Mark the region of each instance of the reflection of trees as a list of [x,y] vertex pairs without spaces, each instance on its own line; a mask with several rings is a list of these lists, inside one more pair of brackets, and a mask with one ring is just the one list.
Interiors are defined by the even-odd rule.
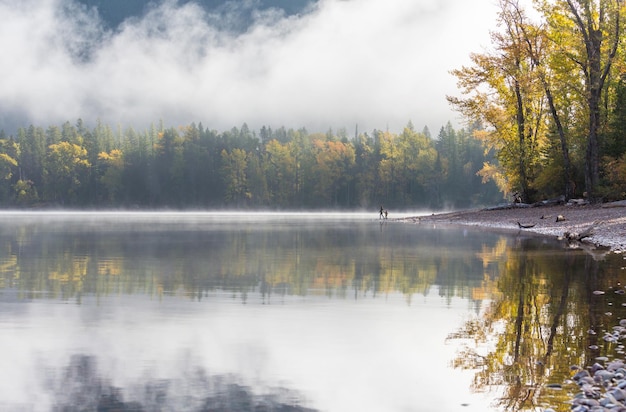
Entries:
[[151,295],[176,294],[204,300],[213,292],[231,292],[243,300],[252,292],[260,293],[265,303],[281,296],[315,294],[330,296],[359,298],[366,295],[405,294],[409,303],[413,294],[425,294],[436,284],[442,297],[461,296],[478,302],[488,295],[497,272],[483,270],[483,263],[475,248],[498,249],[506,246],[501,237],[470,234],[459,237],[456,232],[415,227],[411,225],[389,224],[381,232],[377,225],[354,225],[343,231],[331,226],[318,228],[307,225],[297,227],[246,225],[214,227],[207,231],[175,225],[156,227],[138,225],[84,226],[70,222],[17,225],[0,234],[0,275],[3,288],[16,288],[23,297],[32,298],[44,295],[62,299],[79,298],[86,294],[100,296],[138,293]]
[[546,385],[565,382],[570,375],[569,365],[589,365],[598,356],[609,356],[620,349],[602,339],[604,333],[625,315],[624,294],[612,293],[619,284],[623,262],[621,255],[610,255],[602,262],[578,251],[559,252],[538,238],[513,238],[477,232],[426,228],[389,222],[381,229],[378,224],[350,226],[349,230],[333,226],[240,225],[208,228],[180,225],[81,226],[71,222],[47,222],[43,225],[5,225],[0,231],[0,292],[11,289],[23,298],[48,297],[79,300],[85,295],[141,294],[155,296],[174,294],[190,299],[210,299],[213,293],[227,293],[245,302],[251,292],[260,295],[264,303],[272,303],[283,296],[315,294],[323,296],[359,299],[368,296],[402,293],[410,304],[413,295],[428,293],[435,285],[443,298],[463,297],[474,303],[478,314],[484,300],[490,301],[479,318],[468,321],[464,328],[450,337],[468,341],[467,348],[453,361],[456,367],[476,370],[473,387],[477,392],[494,388],[501,390],[500,407],[506,410],[522,410],[547,405],[569,411],[569,405],[563,406],[577,388],[566,384],[563,391],[549,390]]
[[[454,366],[466,369],[477,369],[472,386],[477,391],[496,389],[501,391],[497,405],[504,410],[533,410],[540,406],[560,406],[561,410],[570,410],[570,405],[566,403],[576,393],[577,387],[565,385],[562,391],[548,389],[550,384],[561,384],[570,377],[570,365],[586,365],[602,352],[589,350],[590,344],[598,344],[597,335],[613,326],[607,322],[606,305],[611,305],[615,311],[623,310],[621,305],[614,305],[609,302],[601,303],[593,290],[605,290],[618,283],[614,266],[607,262],[605,272],[599,270],[599,263],[588,256],[571,251],[564,254],[546,253],[521,240],[520,247],[503,250],[498,260],[501,270],[497,283],[498,293],[482,317],[468,322],[463,329],[450,336],[456,339],[466,339],[470,342],[454,361]],[[483,257],[493,261],[494,255],[483,253]],[[610,301],[622,295],[612,294]],[[595,330],[597,334],[588,334],[589,329]],[[598,316],[605,320],[599,321]]]

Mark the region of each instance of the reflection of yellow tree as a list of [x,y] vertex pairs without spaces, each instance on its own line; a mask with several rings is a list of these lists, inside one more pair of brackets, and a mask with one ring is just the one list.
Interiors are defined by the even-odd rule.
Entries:
[[551,406],[559,410],[570,410],[570,405],[566,402],[578,391],[575,386],[558,391],[547,389],[548,384],[562,384],[570,375],[569,365],[585,365],[593,354],[588,353],[588,332],[595,308],[591,306],[589,287],[599,287],[597,283],[584,283],[589,278],[598,279],[598,270],[588,273],[585,268],[588,257],[573,253],[563,259],[556,258],[553,254],[532,250],[509,248],[503,254],[485,251],[481,254],[485,261],[498,262],[502,269],[496,285],[499,293],[493,294],[494,300],[481,318],[471,320],[457,333],[450,337],[468,339],[474,343],[466,347],[453,362],[454,367],[477,370],[472,387],[476,392],[498,387],[503,391],[498,405],[505,410],[534,410],[539,406]]
[[60,296],[67,297],[82,293],[83,289],[83,281],[87,274],[88,261],[87,257],[65,256],[65,259],[57,261],[57,265],[48,271],[48,279],[51,283],[51,288],[55,296]]
[[379,285],[380,283],[380,292],[386,293],[401,292],[406,296],[409,303],[413,294],[427,294],[431,286],[436,283],[437,273],[437,266],[434,262],[434,256],[430,256],[426,255],[410,259],[404,258],[397,258],[395,253],[391,250],[382,250],[380,253],[380,263],[381,267]]
[[15,255],[7,254],[6,253],[6,257],[0,260],[0,289],[3,288],[10,287],[12,278],[16,278],[19,277],[19,273],[17,263],[17,258]]
[[506,256],[506,254],[510,248],[510,245],[506,238],[499,238],[493,246],[484,244],[482,246],[481,251],[476,254],[477,258],[482,262],[485,269],[486,270],[494,264],[502,262],[502,258]]
[[498,292],[497,286],[497,282],[486,272],[480,285],[479,285],[472,288],[470,292],[470,296],[472,300],[477,301],[485,301],[489,300],[502,298],[502,294]]
[[[80,232],[80,238],[63,235],[53,242],[40,242],[40,228],[24,226],[16,231],[18,238],[13,243],[7,242],[5,255],[17,259],[16,267],[7,269],[5,277],[20,276],[19,288],[24,291],[47,292],[67,298],[87,293],[102,296],[109,294],[178,294],[192,298],[201,298],[210,291],[221,290],[243,297],[252,292],[259,292],[265,302],[274,296],[320,293],[340,297],[403,293],[409,305],[413,296],[429,293],[433,285],[437,285],[439,295],[445,298],[460,297],[472,299],[478,310],[480,300],[489,299],[499,302],[509,298],[511,294],[499,288],[504,280],[499,273],[512,270],[516,256],[507,242],[498,237],[491,241],[481,242],[477,253],[474,241],[461,251],[446,247],[449,237],[439,239],[440,233],[428,234],[428,241],[416,247],[413,241],[396,232],[388,237],[377,229],[361,233],[347,232],[344,239],[335,231],[286,230],[271,234],[252,225],[244,227],[217,240],[200,231],[180,234],[181,238],[165,241],[171,234],[153,236],[151,232],[117,236],[106,242],[94,241],[103,233]],[[30,251],[21,259],[18,251],[11,249],[11,244],[18,244]],[[539,296],[534,304],[541,306],[554,298]],[[510,317],[505,306],[491,316]],[[537,288],[558,290],[546,284],[538,283]],[[372,235],[380,237],[380,244],[372,245]]]
[[318,260],[315,269],[316,276],[313,277],[310,286],[315,290],[324,290],[327,295],[331,296],[334,291],[342,293],[346,291],[350,283],[353,279],[354,273],[354,261],[343,262],[340,256],[334,256],[334,259],[329,261],[326,258]]

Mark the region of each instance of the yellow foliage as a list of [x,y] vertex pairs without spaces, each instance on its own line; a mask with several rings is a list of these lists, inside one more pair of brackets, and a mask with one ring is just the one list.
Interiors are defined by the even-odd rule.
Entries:
[[13,176],[12,169],[17,166],[17,161],[10,156],[4,153],[0,153],[0,178],[8,180]]
[[509,251],[510,249],[508,244],[506,238],[500,238],[493,247],[488,247],[484,245],[481,252],[477,253],[477,258],[483,262],[483,266],[486,270],[491,265],[495,263],[496,264],[503,261],[503,259]]
[[111,164],[111,165],[120,166],[122,165],[122,151],[118,149],[113,149],[110,153],[104,152],[100,152],[98,155],[98,160]]
[[488,162],[484,162],[482,168],[476,174],[481,177],[482,183],[485,183],[489,181],[493,181],[503,193],[507,194],[510,190],[508,181],[504,173],[501,168]]
[[86,159],[87,155],[87,150],[84,148],[75,144],[63,141],[57,144],[50,145],[48,148],[49,152],[48,156],[49,160],[49,167],[54,166],[59,170],[63,170],[66,172],[70,170],[74,167],[80,166],[89,167],[90,165],[89,161]]

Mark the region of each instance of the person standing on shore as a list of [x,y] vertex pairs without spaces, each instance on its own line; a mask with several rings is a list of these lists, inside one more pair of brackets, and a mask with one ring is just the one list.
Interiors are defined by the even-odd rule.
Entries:
[[379,219],[383,219],[384,217],[384,212],[385,212],[383,207],[381,204],[379,214]]

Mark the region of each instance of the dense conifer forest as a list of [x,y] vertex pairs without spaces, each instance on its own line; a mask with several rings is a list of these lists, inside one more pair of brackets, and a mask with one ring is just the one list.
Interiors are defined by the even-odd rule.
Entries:
[[148,208],[205,209],[227,208],[266,209],[377,209],[381,205],[394,210],[423,208],[434,209],[467,207],[501,201],[502,194],[493,183],[484,183],[477,173],[487,161],[494,161],[492,152],[485,152],[481,142],[473,137],[473,130],[455,130],[449,123],[433,138],[427,128],[418,133],[410,122],[400,134],[380,131],[350,135],[344,130],[310,134],[304,129],[298,130],[264,127],[254,132],[245,125],[220,132],[206,128],[201,123],[178,127],[167,127],[160,123],[140,132],[128,127],[123,130],[99,122],[91,129],[80,119],[75,124],[21,127],[14,136],[2,133],[0,141],[0,200],[3,207],[116,208]]

